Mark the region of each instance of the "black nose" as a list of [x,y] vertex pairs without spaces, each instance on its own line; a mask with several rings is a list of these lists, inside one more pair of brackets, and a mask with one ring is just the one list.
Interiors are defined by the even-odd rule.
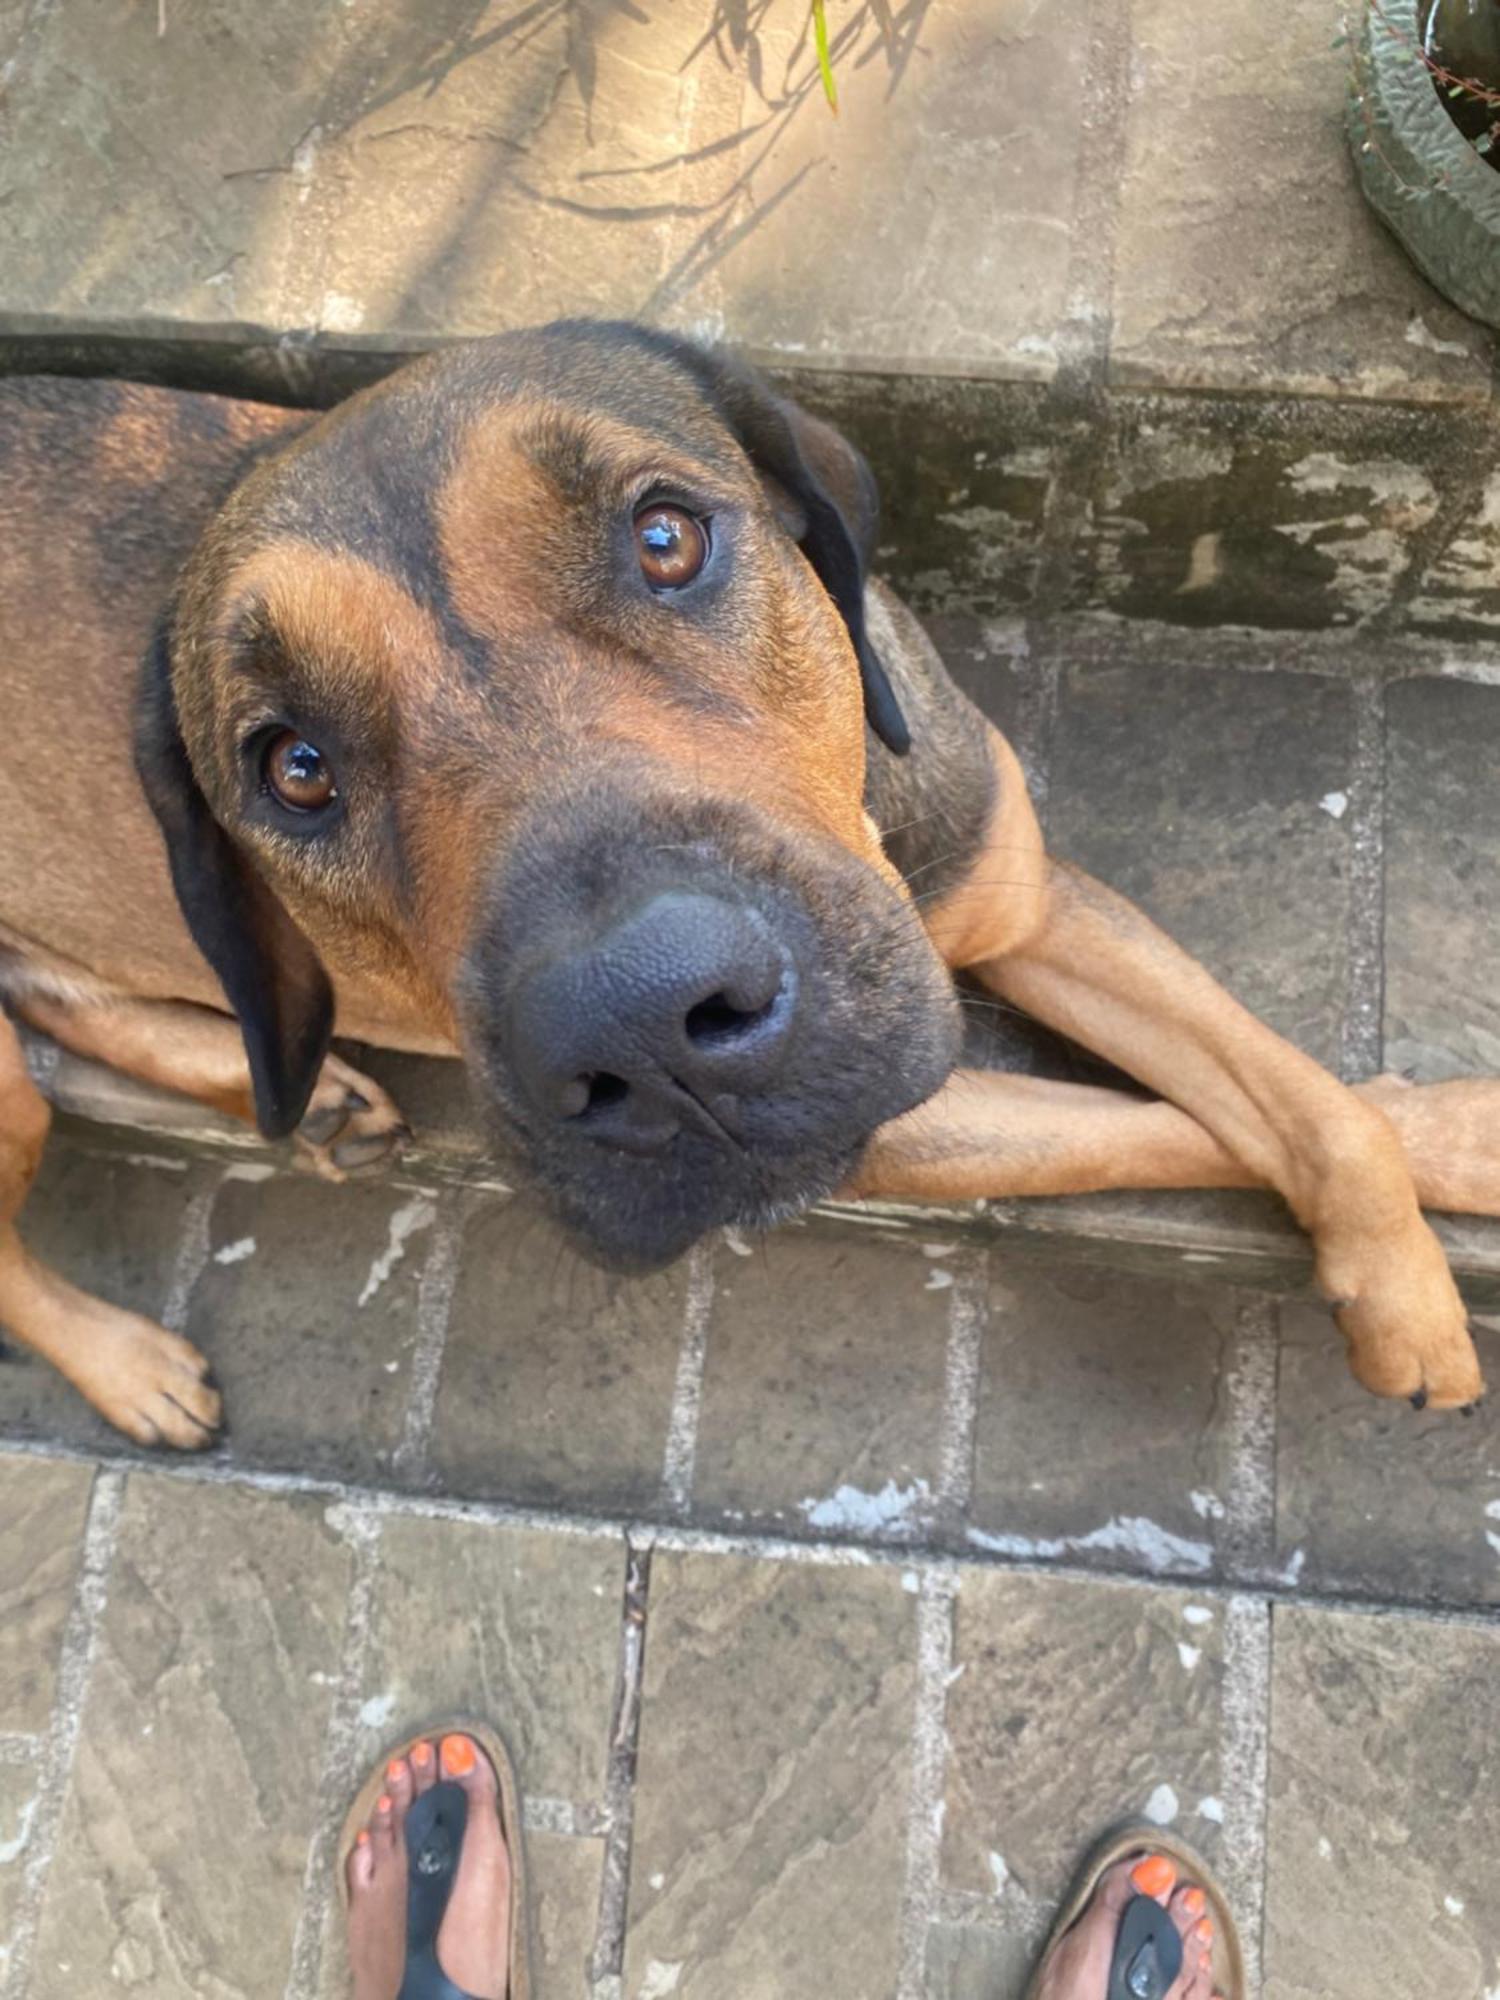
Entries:
[[524,980],[510,1009],[511,1057],[518,1080],[538,1113],[576,1127],[579,1135],[641,1154],[660,1151],[685,1125],[735,1141],[739,1098],[769,1085],[783,1059],[795,1011],[797,978],[791,956],[757,912],[706,894],[660,893],[586,948],[549,962]]

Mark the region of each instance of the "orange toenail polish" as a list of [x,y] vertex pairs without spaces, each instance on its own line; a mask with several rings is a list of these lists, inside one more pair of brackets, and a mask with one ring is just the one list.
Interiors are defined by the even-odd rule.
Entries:
[[445,1770],[454,1776],[461,1777],[473,1770],[475,1763],[475,1753],[472,1745],[466,1737],[451,1734],[442,1741],[442,1760]]
[[1211,1920],[1205,1918],[1196,1925],[1194,1934],[1204,1946],[1211,1943],[1214,1933],[1214,1929]]
[[1203,1890],[1195,1886],[1186,1891],[1183,1898],[1184,1907],[1192,1917],[1200,1917],[1206,1909],[1206,1896]]
[[1139,1862],[1132,1871],[1130,1879],[1134,1887],[1141,1893],[1149,1896],[1158,1897],[1166,1893],[1171,1887],[1175,1879],[1175,1869],[1169,1860],[1160,1855],[1148,1855]]
[[387,1766],[387,1778],[392,1784],[399,1783],[405,1774],[403,1765],[400,1760],[392,1760]]
[[411,1754],[414,1762],[425,1767],[431,1761],[432,1755],[431,1746],[425,1742],[418,1743]]
[[370,1840],[370,1835],[367,1829],[360,1829],[356,1836],[356,1846],[367,1846]]
[[377,1802],[377,1811],[383,1814],[389,1813],[392,1808],[392,1799],[387,1795],[381,1795]]

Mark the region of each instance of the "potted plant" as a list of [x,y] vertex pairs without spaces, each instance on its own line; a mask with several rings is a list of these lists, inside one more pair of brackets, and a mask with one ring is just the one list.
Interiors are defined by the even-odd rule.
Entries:
[[1462,309],[1493,326],[1500,326],[1500,0],[1365,0],[1354,34],[1347,128],[1365,195],[1425,274]]

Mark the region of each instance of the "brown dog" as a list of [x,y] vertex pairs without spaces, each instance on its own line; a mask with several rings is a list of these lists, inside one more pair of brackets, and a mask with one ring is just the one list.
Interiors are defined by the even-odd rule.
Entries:
[[[1378,1392],[1464,1406],[1482,1390],[1461,1300],[1417,1203],[1500,1213],[1492,1083],[1349,1091],[1254,1020],[1127,903],[1045,853],[1015,755],[955,689],[911,615],[866,573],[877,517],[869,470],[845,440],[730,364],[645,329],[569,323],[433,354],[322,418],[160,390],[37,379],[0,383],[0,838],[0,995],[66,1046],[301,1139],[333,1173],[388,1150],[403,1128],[385,1095],[327,1052],[333,1031],[399,1049],[463,1054],[498,1135],[587,1250],[621,1267],[661,1264],[720,1223],[772,1223],[835,1189],[941,1198],[1137,1187],[1269,1184],[1308,1228],[1359,1378]],[[163,1329],[85,1297],[28,1258],[14,1227],[49,1121],[0,1014],[0,1324],[55,1362],[110,1419],[138,1439],[201,1446],[220,1416],[199,1355]],[[1160,1103],[1000,1073],[958,1073],[954,967],[1109,1058],[1160,1094]]]

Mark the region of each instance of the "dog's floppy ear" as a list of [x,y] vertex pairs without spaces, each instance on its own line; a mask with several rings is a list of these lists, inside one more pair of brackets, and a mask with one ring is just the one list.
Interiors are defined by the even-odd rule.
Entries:
[[135,745],[136,769],[164,836],[176,894],[194,941],[218,977],[241,1026],[252,1076],[257,1125],[266,1138],[286,1137],[303,1117],[329,1045],[334,1015],[331,986],[316,953],[247,857],[215,820],[194,775],[180,731],[171,682],[169,627],[164,619],[143,663],[138,694]]
[[796,514],[789,526],[845,622],[859,662],[866,717],[872,730],[893,753],[904,756],[911,747],[910,733],[886,671],[868,637],[864,613],[864,586],[878,532],[879,502],[875,479],[865,459],[836,429],[773,392],[757,375],[727,359],[688,349],[694,368],[758,469],[794,503]]

